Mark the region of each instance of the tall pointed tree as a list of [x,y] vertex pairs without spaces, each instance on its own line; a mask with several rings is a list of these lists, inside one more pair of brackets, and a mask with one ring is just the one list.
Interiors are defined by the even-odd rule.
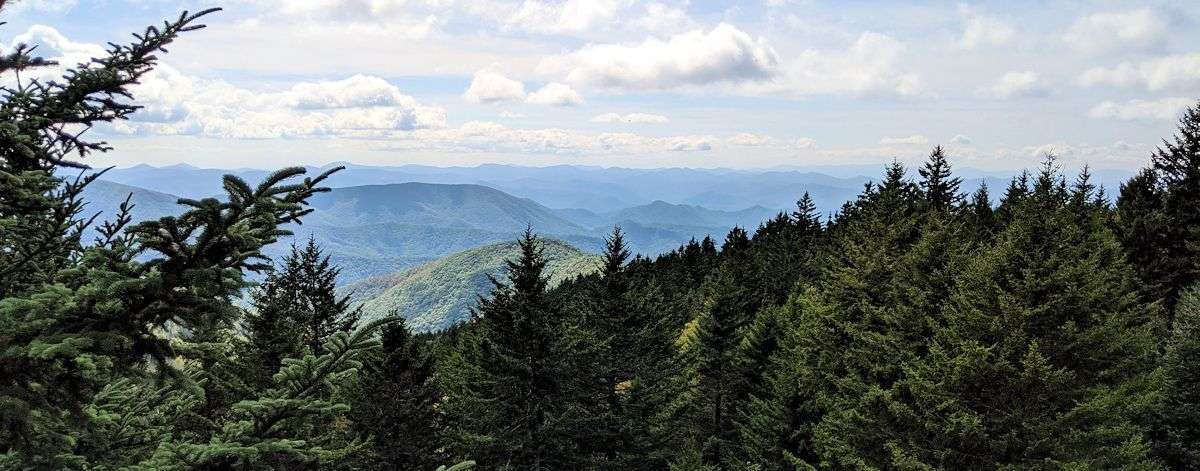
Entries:
[[574,374],[569,367],[571,353],[564,342],[564,327],[562,317],[547,295],[546,262],[539,239],[528,228],[519,243],[520,257],[507,263],[504,281],[492,278],[493,290],[490,297],[481,300],[473,313],[474,323],[464,337],[459,351],[448,365],[449,397],[445,405],[452,424],[449,435],[454,451],[464,457],[477,460],[484,469],[514,469],[547,470],[573,466],[576,458],[568,453],[572,445],[563,419],[573,402],[564,399],[566,388],[564,382]]
[[918,171],[921,177],[919,184],[925,203],[932,209],[939,211],[946,211],[955,207],[962,199],[959,189],[961,179],[953,176],[950,164],[941,146],[936,146],[922,167]]

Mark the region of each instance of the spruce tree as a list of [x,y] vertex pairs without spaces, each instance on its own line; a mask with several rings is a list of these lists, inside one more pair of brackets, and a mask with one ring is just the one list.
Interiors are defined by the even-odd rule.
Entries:
[[481,300],[473,313],[474,322],[462,340],[459,350],[447,363],[449,397],[445,405],[452,425],[447,435],[457,455],[475,460],[485,469],[558,469],[572,466],[570,431],[563,420],[573,402],[564,399],[566,387],[563,383],[575,373],[568,369],[570,352],[565,344],[562,317],[547,295],[546,264],[539,241],[528,228],[519,243],[520,258],[507,262],[505,280],[492,279],[493,290],[489,298]]
[[1152,468],[1143,426],[1138,424],[1153,402],[1154,321],[1137,297],[1133,279],[1113,235],[1095,226],[1082,225],[1070,204],[1070,195],[1050,158],[1027,196],[1013,206],[1014,220],[997,237],[996,245],[975,258],[960,279],[947,309],[947,321],[939,327],[928,354],[910,363],[906,377],[892,389],[877,391],[867,409],[883,438],[887,453],[876,453],[865,462],[870,466],[969,469],[992,467]]
[[1130,262],[1134,264],[1144,284],[1143,292],[1150,301],[1161,301],[1169,317],[1182,290],[1200,280],[1200,234],[1200,177],[1200,104],[1187,109],[1180,120],[1175,137],[1164,142],[1152,155],[1152,165],[1122,185],[1116,213],[1116,231],[1121,238]]
[[311,237],[302,248],[293,245],[289,254],[284,257],[280,267],[270,272],[261,286],[253,293],[251,310],[246,317],[246,349],[244,358],[251,370],[258,370],[257,381],[261,384],[266,383],[278,368],[283,358],[301,356],[306,353],[320,354],[321,345],[336,332],[352,332],[361,317],[361,308],[350,309],[348,296],[338,297],[335,291],[339,268],[331,265],[329,257],[323,253]]
[[919,185],[926,205],[930,208],[937,211],[946,211],[955,207],[963,199],[958,190],[962,180],[952,175],[951,166],[941,146],[936,146],[929,156],[922,168],[918,169],[921,179]]
[[1193,287],[1185,292],[1178,303],[1171,333],[1162,362],[1164,376],[1163,401],[1158,410],[1160,435],[1155,442],[1156,453],[1172,469],[1195,469],[1200,466],[1200,370],[1196,367],[1200,359],[1200,287]]
[[366,355],[362,372],[344,393],[350,408],[349,417],[359,433],[369,438],[371,452],[355,458],[355,467],[384,470],[401,469],[431,469],[446,461],[438,438],[444,425],[442,414],[437,409],[440,394],[434,381],[435,367],[429,336],[414,335],[408,328],[401,317],[395,317],[395,322],[382,328],[381,348]]

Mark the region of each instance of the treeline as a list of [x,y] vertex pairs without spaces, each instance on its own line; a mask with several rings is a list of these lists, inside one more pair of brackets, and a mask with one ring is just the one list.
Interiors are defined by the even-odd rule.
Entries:
[[[127,88],[154,65],[154,54],[194,25],[199,13],[153,28],[54,83],[27,81],[2,90],[0,122],[0,469],[434,469],[442,465],[517,470],[587,469],[1196,469],[1200,459],[1200,105],[1187,111],[1176,135],[1152,156],[1152,165],[1121,187],[1115,205],[1085,171],[1066,177],[1051,156],[1036,172],[1019,174],[994,200],[986,187],[965,196],[941,147],[912,175],[898,162],[832,216],[819,215],[808,196],[752,232],[734,228],[720,243],[708,238],[655,258],[632,257],[618,228],[610,235],[600,271],[550,288],[539,239],[528,231],[504,276],[475,308],[471,321],[435,334],[413,334],[397,317],[368,323],[333,290],[338,270],[312,241],[272,264],[259,251],[288,233],[279,227],[303,220],[307,202],[330,174],[304,178],[300,169],[281,170],[255,187],[227,176],[224,199],[182,200],[184,215],[133,224],[127,210],[100,224],[99,240],[81,240],[91,219],[78,193],[91,180],[55,177],[107,145],[82,138],[86,128],[132,114]],[[0,60],[0,72],[11,73],[48,65],[21,46]],[[253,287],[243,279],[250,270],[267,272],[265,282]]]
[[445,418],[438,438],[452,457],[476,459],[486,469],[1194,469],[1200,465],[1200,287],[1200,109],[1198,105],[1183,116],[1177,136],[1154,153],[1151,166],[1121,187],[1115,206],[1088,172],[1066,177],[1052,156],[1038,170],[1016,176],[994,203],[987,187],[965,196],[942,148],[935,148],[912,180],[898,162],[825,222],[805,194],[794,211],[765,222],[752,234],[734,228],[719,246],[709,238],[654,259],[630,258],[618,229],[611,235],[602,271],[547,291],[535,237],[526,235],[524,256],[510,264],[509,275],[478,308],[473,321],[429,340],[442,400],[431,409]]

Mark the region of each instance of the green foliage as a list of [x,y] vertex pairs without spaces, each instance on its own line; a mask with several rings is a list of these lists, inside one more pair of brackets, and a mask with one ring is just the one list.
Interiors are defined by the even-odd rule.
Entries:
[[[405,317],[410,327],[418,331],[439,331],[469,318],[471,308],[480,296],[486,296],[492,288],[488,276],[501,276],[507,260],[515,258],[520,252],[516,241],[479,246],[394,274],[365,279],[339,288],[339,293],[344,293],[361,306],[365,318],[377,318],[389,315],[394,312]],[[598,257],[583,252],[568,244],[555,240],[544,240],[543,245],[547,258],[547,271],[551,287],[579,275],[597,270]]]

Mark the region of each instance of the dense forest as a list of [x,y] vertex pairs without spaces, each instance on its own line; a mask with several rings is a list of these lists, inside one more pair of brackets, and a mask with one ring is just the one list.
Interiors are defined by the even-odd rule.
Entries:
[[[1147,166],[1112,198],[1091,182],[1088,171],[1066,176],[1053,156],[993,195],[987,186],[964,196],[940,146],[912,175],[897,162],[834,215],[819,215],[809,197],[750,232],[738,227],[719,241],[704,238],[652,259],[631,255],[620,229],[613,229],[597,270],[551,287],[541,239],[527,230],[515,257],[465,322],[436,333],[415,334],[403,323],[408,311],[370,322],[334,289],[338,271],[315,243],[296,247],[283,260],[267,260],[260,251],[286,234],[280,227],[303,219],[308,201],[334,173],[304,177],[302,169],[282,169],[253,186],[234,176],[223,180],[226,197],[178,201],[187,209],[179,216],[134,222],[125,210],[101,220],[91,216],[79,195],[97,173],[84,173],[87,156],[110,148],[85,136],[88,129],[138,112],[129,90],[179,34],[198,28],[203,11],[154,27],[52,83],[19,79],[20,71],[52,65],[22,45],[0,59],[0,72],[17,78],[0,99],[0,469],[572,469],[1199,469],[1200,455],[1200,104],[1185,113],[1174,137],[1164,141]],[[266,274],[261,284],[245,281],[251,272]],[[55,176],[78,168],[80,178]]]

